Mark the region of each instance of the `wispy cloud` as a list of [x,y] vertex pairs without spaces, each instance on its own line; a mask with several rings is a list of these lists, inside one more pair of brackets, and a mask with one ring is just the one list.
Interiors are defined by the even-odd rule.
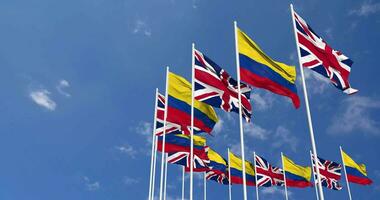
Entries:
[[256,139],[264,140],[268,139],[269,134],[270,136],[270,131],[267,130],[258,125],[251,123],[246,123],[246,121],[243,125],[244,131],[247,135]]
[[[261,191],[262,194],[265,195],[277,195],[275,194],[285,195],[285,192],[283,186],[282,188],[274,187],[264,187]],[[288,189],[288,196],[292,196],[292,194]]]
[[132,185],[136,184],[140,182],[140,180],[135,178],[129,177],[124,177],[123,179],[123,183],[126,185]]
[[[325,92],[328,87],[332,87],[332,86],[329,79],[311,70],[306,70],[308,69],[304,70],[305,80],[307,81],[308,89],[309,90],[314,94],[320,94],[325,93]],[[301,79],[297,79],[301,82],[302,81]]]
[[334,134],[347,134],[352,132],[355,130],[363,132],[365,134],[380,135],[380,130],[379,128],[380,122],[375,120],[370,114],[375,110],[380,109],[380,100],[375,100],[369,97],[357,96],[350,96],[342,102],[341,106],[338,110],[338,114],[333,117],[331,124],[328,128],[328,132]]
[[363,1],[359,8],[351,10],[351,11],[348,13],[352,15],[363,16],[368,16],[380,12],[380,3],[378,2],[374,3],[371,1]]
[[119,151],[119,152],[127,155],[132,158],[135,158],[136,154],[138,153],[133,146],[126,144],[125,144],[121,146],[115,146],[115,149]]
[[223,129],[224,121],[223,119],[219,117],[219,121],[215,124],[213,131],[215,134],[219,134]]
[[83,179],[85,184],[86,190],[91,191],[95,191],[99,189],[100,187],[100,183],[97,181],[92,182],[87,176],[84,176]]
[[153,132],[152,127],[152,123],[143,121],[142,122],[138,122],[140,123],[134,128],[136,133],[137,133],[147,138],[146,139],[146,140],[148,144],[151,144],[152,142],[152,136]]
[[270,109],[273,105],[275,101],[274,95],[269,92],[264,91],[254,90],[252,92],[250,97],[253,103],[253,110],[264,111]]
[[295,135],[291,134],[290,130],[282,126],[278,126],[274,134],[273,139],[272,147],[276,148],[285,147],[289,147],[292,151],[296,152],[299,141],[297,137]]
[[69,92],[67,92],[63,90],[67,88],[71,86],[70,85],[68,81],[63,79],[62,80],[61,79],[56,87],[57,91],[62,95],[66,97],[71,97],[71,94],[67,93]]
[[134,26],[132,32],[134,34],[142,34],[148,37],[149,37],[153,34],[152,33],[150,28],[145,21],[141,19],[137,19],[134,24]]
[[48,90],[44,89],[36,89],[38,90],[34,90],[29,93],[30,98],[38,105],[47,109],[48,110],[53,111],[55,110],[57,105],[56,102],[51,99],[49,95],[50,95],[50,92]]

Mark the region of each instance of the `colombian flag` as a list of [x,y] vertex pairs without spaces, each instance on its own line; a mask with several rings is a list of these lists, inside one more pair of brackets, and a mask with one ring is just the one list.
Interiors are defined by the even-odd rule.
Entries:
[[362,185],[368,185],[372,183],[372,180],[367,177],[366,166],[363,164],[358,164],[349,156],[342,150],[342,156],[343,162],[345,166],[347,177],[348,181],[354,183]]
[[[191,126],[191,109],[192,93],[191,84],[187,80],[182,77],[170,72],[169,74],[168,93],[168,108],[167,121],[180,125],[181,129],[185,134],[190,135]],[[194,100],[194,127],[195,133],[204,132],[211,133],[212,129],[218,120],[216,113],[212,107],[206,104],[196,100]]]
[[[234,153],[229,152],[229,161],[230,167],[231,173],[230,171],[231,177],[231,183],[238,184],[243,184],[242,162],[241,158],[238,157],[233,154]],[[246,177],[246,184],[250,186],[255,186],[255,173],[253,164],[247,161],[245,161]]]
[[312,185],[310,181],[311,177],[311,168],[309,167],[304,167],[296,164],[291,160],[285,156],[282,157],[283,163],[283,167],[285,172],[286,182],[287,187],[297,187],[302,188],[307,187]]
[[[169,134],[165,135],[165,153],[173,153],[182,151],[186,152],[190,152],[191,142],[190,136],[181,134]],[[206,144],[206,139],[203,137],[194,135],[193,138],[194,144],[194,152],[200,152],[204,151],[204,147]],[[158,137],[157,145],[158,151],[162,152],[163,135]]]
[[237,29],[238,50],[239,54],[240,66],[240,70],[241,80],[253,86],[265,89],[277,94],[289,97],[292,101],[295,107],[299,109],[300,101],[297,93],[297,89],[295,84],[296,76],[296,70],[294,66],[290,66],[273,60],[263,52],[257,44],[243,32],[239,29]]

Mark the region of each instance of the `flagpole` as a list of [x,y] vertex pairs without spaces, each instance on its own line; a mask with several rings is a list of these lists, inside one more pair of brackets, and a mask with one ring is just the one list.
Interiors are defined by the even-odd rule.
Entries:
[[254,151],[254,163],[255,177],[255,181],[256,185],[255,183],[256,187],[256,200],[259,200],[259,195],[258,188],[259,188],[257,180],[257,176],[256,163],[256,154]]
[[163,200],[163,188],[164,174],[165,156],[165,145],[166,127],[167,114],[168,100],[168,83],[169,71],[169,67],[167,67],[166,70],[166,79],[165,102],[165,108],[164,119],[163,132],[161,157],[161,166],[160,185],[160,189],[159,200]]
[[154,172],[153,171],[154,160],[155,154],[155,138],[156,124],[157,108],[157,104],[158,88],[156,88],[155,93],[155,97],[154,114],[153,128],[152,135],[152,142],[151,159],[150,173],[149,188],[149,195],[148,199],[152,200],[152,194],[154,189],[153,184],[153,176],[155,176]]
[[[153,174],[152,181],[152,187],[151,200],[155,199],[154,198],[155,188],[155,181],[156,173],[157,157],[157,137],[155,134],[154,141],[155,145],[154,156]],[[156,126],[155,129],[157,128]]]
[[184,187],[185,183],[185,166],[183,166],[182,171],[182,200],[184,200],[184,195],[185,185]]
[[[298,39],[296,31],[296,27],[295,23],[293,6],[294,5],[290,4],[291,12],[292,15],[293,29],[296,42],[297,51],[298,55],[299,66],[301,74],[302,83],[303,87],[304,97],[307,115],[309,128],[312,147],[313,153],[315,157],[314,158],[316,164],[318,163],[317,158],[318,158],[316,146],[314,136],[313,128],[310,110],[306,84],[304,74],[303,68],[301,64],[300,57],[301,59],[298,43]],[[318,186],[319,191],[319,195],[321,200],[324,200],[324,197],[321,182],[319,167],[316,167],[317,178],[319,187]]]
[[195,60],[194,55],[195,45],[196,44],[192,43],[192,81],[191,98],[192,96],[191,103],[191,134],[190,132],[191,138],[190,157],[190,196],[190,200],[193,200],[193,165],[194,161],[193,148],[193,143],[194,125],[194,85],[195,87],[194,80],[194,70]]
[[349,184],[347,175],[346,170],[346,166],[344,160],[342,151],[342,147],[340,145],[339,149],[340,147],[340,152],[343,165],[343,169],[344,169],[345,176],[347,187],[349,198],[349,200],[352,200],[351,192],[350,190],[350,186]]
[[287,184],[286,181],[286,171],[284,165],[283,153],[281,152],[282,167],[283,168],[284,182],[285,190],[285,194],[286,200],[288,200]]
[[204,172],[204,200],[208,199],[207,198],[207,186],[206,183],[207,185],[206,178],[206,172]]
[[167,194],[166,196],[167,186],[167,170],[168,172],[167,168],[168,164],[167,160],[168,156],[168,153],[166,153],[165,158],[165,170],[164,185],[164,200],[166,200]]
[[310,157],[312,169],[313,178],[314,182],[314,185],[316,194],[317,200],[319,200],[318,189],[318,185],[315,184],[316,182],[315,178],[315,174],[313,164],[312,157],[312,153],[310,150]]
[[246,177],[245,159],[244,144],[243,123],[242,114],[241,97],[241,93],[240,74],[240,69],[239,71],[240,66],[240,62],[238,53],[238,49],[237,30],[237,23],[238,22],[234,21],[235,41],[236,64],[237,74],[238,91],[239,109],[239,117],[240,133],[241,153],[242,159],[242,163],[243,183],[243,190],[244,200],[247,200],[247,196]]
[[232,200],[232,195],[231,184],[232,186],[231,179],[231,174],[230,159],[230,151],[228,147],[228,171],[229,187],[229,200]]

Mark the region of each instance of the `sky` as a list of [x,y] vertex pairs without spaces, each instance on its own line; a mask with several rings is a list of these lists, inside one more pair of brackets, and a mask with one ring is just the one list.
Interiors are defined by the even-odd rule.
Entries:
[[[380,23],[380,2],[373,0],[319,1],[315,0],[301,1],[269,0],[265,1],[169,0],[67,0],[63,1],[41,0],[0,0],[0,89],[1,93],[0,108],[0,200],[68,200],[99,200],[146,199],[148,195],[151,141],[155,87],[164,92],[166,66],[170,66],[170,70],[190,80],[191,64],[191,43],[236,78],[233,20],[274,59],[296,66],[299,71],[289,6],[292,2],[296,10],[333,48],[340,50],[354,61],[350,78],[351,86],[360,90],[357,94],[350,96],[344,94],[318,75],[306,69],[305,73],[318,152],[321,158],[340,162],[339,145],[356,160],[366,164],[369,176],[374,182],[370,187],[351,184],[353,199],[371,200],[380,196],[380,161],[379,157],[380,125],[380,93],[377,87],[380,83],[378,66]],[[253,121],[244,125],[246,158],[252,160],[254,151],[279,167],[281,151],[300,165],[310,165],[309,152],[311,147],[300,77],[298,72],[297,85],[302,107],[296,111],[288,99],[260,89],[254,89],[252,93]],[[238,115],[217,110],[219,122],[213,132],[213,136],[207,136],[207,144],[226,158],[228,147],[236,154],[240,153],[239,142]],[[168,200],[179,199],[181,194],[181,167],[171,164],[168,168]],[[207,199],[228,199],[228,187],[207,181]],[[283,199],[283,187],[259,188],[261,199]],[[315,199],[314,188],[299,189],[289,188],[290,199]],[[343,199],[348,198],[344,179],[340,182],[344,188],[341,192],[324,189],[326,199]],[[198,174],[195,178],[194,199],[201,199],[203,194],[202,175]],[[242,199],[242,186],[232,185],[233,199]],[[254,199],[255,188],[248,187],[248,199]],[[187,176],[186,191],[189,187]]]

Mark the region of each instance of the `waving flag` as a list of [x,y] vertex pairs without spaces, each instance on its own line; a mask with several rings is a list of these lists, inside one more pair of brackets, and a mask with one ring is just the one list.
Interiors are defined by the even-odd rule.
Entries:
[[351,88],[349,81],[349,76],[353,62],[353,61],[339,51],[332,49],[321,37],[317,35],[307,23],[294,11],[294,17],[296,28],[296,36],[298,41],[298,45],[301,57],[300,60],[302,66],[311,69],[316,72],[330,79],[333,85],[347,94],[352,94],[357,92],[358,90]]
[[368,185],[372,184],[372,180],[368,178],[366,168],[367,167],[363,164],[358,164],[348,155],[342,150],[343,163],[344,163],[346,169],[347,177],[348,181],[354,183],[362,185]]
[[296,164],[291,160],[285,156],[282,157],[283,163],[283,169],[285,173],[286,181],[286,186],[289,187],[297,187],[302,188],[307,187],[312,185],[310,181],[311,177],[311,168],[302,166]]
[[291,66],[275,61],[265,54],[256,43],[243,32],[237,28],[238,51],[239,55],[240,65],[240,70],[241,80],[253,86],[265,89],[277,94],[289,97],[292,101],[295,107],[299,109],[300,101],[297,93],[297,89],[295,84],[296,76],[296,71],[294,66]]
[[209,168],[206,173],[206,179],[208,180],[212,180],[218,182],[218,183],[227,185],[229,182],[228,183],[227,168],[228,168],[226,160],[216,152],[214,150],[210,149],[208,151],[208,157],[210,161],[208,165],[210,167]]
[[[173,73],[169,73],[168,96],[168,108],[167,121],[179,125],[184,134],[189,135],[191,128],[191,109],[192,93],[191,84],[184,78]],[[214,110],[211,106],[197,100],[194,100],[194,127],[195,133],[204,132],[210,133],[218,120],[218,119]]]
[[[208,148],[206,145],[202,150],[194,149],[193,162],[193,171],[196,172],[204,172],[208,170],[208,165],[210,161],[207,155]],[[188,173],[190,170],[190,165],[191,161],[190,150],[188,151],[181,151],[173,153],[169,153],[168,155],[167,162],[172,164],[176,164],[180,165],[185,166],[185,169]]]
[[[342,188],[338,181],[341,179],[341,171],[342,167],[341,164],[336,163],[336,162],[325,160],[321,158],[318,157],[318,164],[317,164],[320,173],[322,186],[335,190],[341,190]],[[313,171],[314,169],[315,176],[315,180],[318,180],[317,174],[315,166],[314,155],[312,155]]]
[[[238,184],[243,184],[242,160],[238,157],[233,154],[234,153],[229,152],[230,163],[228,164],[230,165],[231,183]],[[245,162],[246,180],[246,184],[249,186],[255,186],[255,174],[254,167],[250,162],[246,161]]]
[[[190,152],[191,142],[190,136],[181,134],[168,134],[170,135],[166,135],[165,142],[165,153],[174,153],[182,151],[185,152]],[[198,136],[193,136],[194,140],[194,151],[198,151],[202,152],[204,149],[206,141],[204,137]],[[159,136],[157,139],[157,147],[158,151],[162,152],[162,144],[163,136]]]
[[270,163],[263,158],[257,155],[256,154],[255,159],[257,182],[257,187],[263,187],[280,186],[284,185],[284,176],[283,171],[282,169],[277,167],[273,167]]
[[[237,81],[232,78],[227,72],[198,50],[194,50],[195,62],[195,99],[211,105],[211,106],[220,108],[227,112],[234,112],[239,113],[239,109],[238,88]],[[245,84],[241,83],[241,90],[242,112],[243,116],[248,123],[250,121],[252,110],[250,102],[250,94],[251,88]]]
[[[163,134],[164,130],[164,122],[165,104],[165,96],[159,93],[158,93],[156,109],[157,110],[156,125],[156,134],[157,136],[161,136]],[[181,128],[180,125],[169,122],[167,122],[166,125],[166,134],[179,134],[181,133],[180,128]]]

